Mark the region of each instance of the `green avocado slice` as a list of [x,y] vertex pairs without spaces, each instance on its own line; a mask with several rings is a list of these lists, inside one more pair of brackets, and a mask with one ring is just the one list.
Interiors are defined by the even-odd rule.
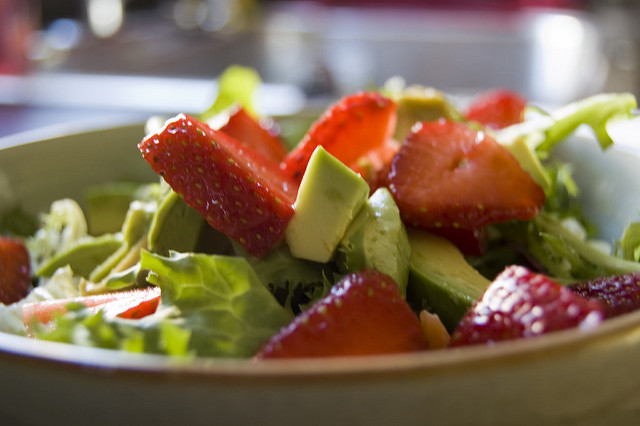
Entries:
[[195,250],[202,229],[205,224],[204,220],[200,214],[185,203],[183,199],[176,193],[172,191],[160,204],[151,224],[148,237],[148,249],[152,252],[167,256],[170,250],[181,252],[190,252]]
[[447,329],[451,331],[455,328],[462,317],[475,301],[479,299],[491,282],[482,275],[467,262],[463,255],[453,243],[441,237],[422,231],[411,229],[408,233],[411,251],[409,280],[407,290],[407,298],[414,308],[427,310],[438,315]]
[[48,260],[37,269],[35,273],[38,276],[50,277],[58,268],[69,265],[75,274],[87,278],[96,267],[116,251],[123,243],[121,234],[105,234],[99,237],[84,239],[67,250],[56,255]]
[[338,252],[346,270],[354,271],[364,268],[371,268],[388,275],[398,284],[401,294],[405,295],[409,272],[410,247],[406,229],[401,219],[399,210],[389,190],[383,187],[376,190],[348,227],[346,232],[338,247]]

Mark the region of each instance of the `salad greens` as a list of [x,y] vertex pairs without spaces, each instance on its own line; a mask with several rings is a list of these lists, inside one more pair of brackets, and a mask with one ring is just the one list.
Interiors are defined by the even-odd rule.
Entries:
[[[106,204],[94,194],[127,200],[110,213],[109,220],[119,217],[120,229],[102,228],[93,221],[101,208],[90,209],[86,215],[75,200],[57,200],[41,218],[36,232],[22,211],[14,208],[0,212],[0,232],[31,236],[27,240],[40,283],[23,303],[153,285],[161,287],[161,305],[154,314],[135,320],[108,318],[79,305],[69,306],[69,312],[57,315],[52,326],[33,323],[32,333],[37,338],[97,347],[181,356],[250,357],[264,341],[323,296],[345,273],[368,265],[392,275],[405,293],[409,276],[410,245],[406,230],[390,194],[377,191],[349,226],[333,258],[324,264],[295,258],[283,243],[260,259],[251,256],[227,237],[205,226],[168,186],[156,183],[133,185],[125,182],[126,190],[90,191],[97,206]],[[533,119],[493,132],[495,139],[508,148],[546,191],[546,207],[534,220],[489,226],[489,250],[482,256],[465,259],[489,280],[507,264],[522,263],[533,265],[564,283],[599,276],[640,270],[640,222],[631,224],[620,239],[620,253],[605,253],[591,237],[592,228],[583,218],[577,202],[579,191],[571,176],[571,165],[555,162],[550,151],[581,125],[591,126],[603,150],[612,144],[606,126],[613,120],[630,117],[637,103],[630,94],[606,94],[583,99],[548,114],[537,110]],[[220,79],[219,97],[202,118],[209,119],[237,101],[250,108],[252,94],[260,81],[254,71],[233,66]],[[18,305],[0,306],[0,331],[24,334]],[[463,119],[451,102],[442,107],[440,97],[437,104],[453,117]]]

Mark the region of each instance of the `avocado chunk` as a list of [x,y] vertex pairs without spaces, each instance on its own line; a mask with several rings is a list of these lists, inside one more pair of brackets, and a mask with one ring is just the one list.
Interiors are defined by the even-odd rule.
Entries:
[[461,118],[459,111],[448,101],[444,93],[430,87],[426,87],[418,85],[412,85],[399,92],[394,94],[394,99],[397,103],[397,122],[394,137],[397,141],[403,142],[416,122],[429,121],[436,121],[442,118],[449,120],[459,121]]
[[36,271],[37,276],[50,277],[58,268],[69,265],[75,274],[87,278],[93,269],[116,251],[122,245],[122,239],[120,234],[105,234],[99,237],[93,238],[90,237],[80,240],[68,249],[55,255],[43,263]]
[[131,202],[136,198],[136,194],[142,184],[127,182],[113,182],[105,184],[91,187],[86,191],[85,196],[87,207],[87,219],[90,235],[101,235],[105,233],[112,233],[120,231]]
[[357,270],[365,268],[371,268],[388,275],[398,284],[401,294],[405,295],[409,272],[409,265],[411,249],[405,227],[401,219],[399,210],[389,190],[383,187],[376,190],[356,216],[349,226],[338,246],[338,252],[346,270]]
[[180,196],[176,192],[171,191],[160,204],[151,224],[148,237],[148,247],[150,251],[163,255],[168,255],[170,250],[181,252],[187,252],[194,251],[197,245],[198,239],[205,222],[201,215],[195,210],[188,206]]
[[146,247],[148,230],[157,207],[155,202],[148,202],[134,201],[131,204],[121,230],[123,239],[118,249],[114,252],[91,272],[89,276],[89,280],[95,283],[107,277],[112,271],[120,272],[130,267],[138,261],[140,249]]
[[441,237],[422,231],[410,228],[408,235],[411,248],[410,269],[407,291],[407,298],[416,309],[425,309],[438,315],[447,329],[451,331],[455,328],[462,317],[475,301],[479,299],[491,282],[483,276],[467,262],[463,255],[453,243]]
[[365,180],[319,146],[315,150],[311,157],[300,185],[294,207],[295,212],[285,231],[285,239],[291,252],[295,257],[324,263],[329,261],[349,224],[368,199],[369,187]]

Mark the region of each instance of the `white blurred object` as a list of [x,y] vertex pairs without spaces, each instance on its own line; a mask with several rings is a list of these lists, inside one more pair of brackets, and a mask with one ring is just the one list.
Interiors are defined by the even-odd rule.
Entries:
[[88,23],[95,36],[102,38],[107,38],[116,34],[122,26],[124,19],[124,9],[123,0],[86,0],[86,10]]
[[629,120],[614,122],[608,126],[609,133],[617,146],[621,149],[633,152],[640,154],[640,116],[639,116]]
[[[83,108],[114,109],[122,111],[139,111],[163,113],[200,113],[210,107],[217,95],[217,81],[213,79],[125,76],[127,75],[99,75],[64,73],[44,73],[28,76],[0,76],[0,104],[23,104],[35,106],[78,107]],[[305,97],[300,89],[291,85],[263,83],[258,89],[256,95],[256,110],[263,115],[275,116],[293,114],[305,106]]]

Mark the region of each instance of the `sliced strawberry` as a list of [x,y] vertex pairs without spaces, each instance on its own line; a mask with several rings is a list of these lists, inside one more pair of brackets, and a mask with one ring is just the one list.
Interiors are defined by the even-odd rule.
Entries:
[[461,228],[475,231],[489,224],[515,219],[526,220],[533,218],[543,206],[545,199],[544,191],[520,166],[517,160],[504,148],[484,132],[477,132],[461,123],[446,121],[420,123],[407,139],[392,162],[388,180],[390,189],[405,221],[409,225],[425,229],[436,228]]
[[104,312],[106,316],[130,319],[138,319],[155,313],[160,302],[161,294],[159,287],[150,287],[143,290],[137,290],[138,294],[134,292],[129,298],[118,299],[100,306],[99,309]]
[[598,278],[571,285],[569,288],[586,298],[595,299],[599,300],[605,304],[607,317],[612,317],[636,310],[640,308],[640,273],[630,273],[628,274]]
[[259,154],[223,132],[214,130],[191,117],[181,114],[168,122],[160,132],[147,136],[138,146],[144,158],[186,202],[203,216],[212,227],[240,243],[248,252],[258,257],[263,255],[282,238],[286,226],[293,214],[293,206],[298,186],[281,175],[279,169],[271,167],[272,163]]
[[522,122],[524,119],[524,113],[527,103],[526,99],[518,93],[512,91],[501,89],[496,89],[482,94],[475,98],[465,111],[464,116],[471,121],[476,121],[489,128],[498,129],[506,127],[510,125]]
[[371,189],[371,193],[375,192],[379,187],[386,186],[386,178],[391,163],[400,148],[401,144],[393,139],[387,139],[383,144],[368,151],[354,163],[348,166],[354,171],[362,176],[367,182]]
[[397,353],[425,350],[427,345],[419,320],[402,297],[395,282],[387,275],[371,270],[365,270],[348,275],[332,288],[330,294],[294,319],[292,323],[271,338],[256,355],[258,359],[281,358],[345,356]]
[[150,287],[139,289],[64,299],[49,300],[23,304],[22,309],[23,322],[28,331],[34,319],[43,324],[50,322],[56,313],[64,313],[70,303],[79,303],[94,310],[102,310],[106,316],[133,319],[139,318],[154,313],[160,301],[161,292],[158,287]]
[[30,291],[32,287],[31,278],[30,259],[29,254],[23,242],[19,240],[8,237],[0,236],[0,303],[7,304],[15,303],[25,297]]
[[361,92],[343,98],[331,107],[316,121],[300,143],[289,153],[281,165],[286,175],[296,181],[300,182],[312,153],[318,145],[323,146],[329,153],[348,166],[355,165],[362,156],[369,151],[384,144],[386,140],[390,138],[394,129],[396,120],[396,104],[391,100],[377,93],[369,93]]
[[241,107],[238,107],[229,113],[228,121],[218,129],[239,141],[249,146],[253,149],[261,154],[266,158],[276,163],[280,163],[285,157],[287,153],[285,145],[279,137],[273,121],[265,120],[258,121]]
[[452,334],[450,346],[458,346],[474,344],[483,344],[513,339],[537,336],[550,332],[576,327],[589,328],[597,325],[603,321],[605,316],[605,306],[599,301],[586,299],[566,287],[556,283],[546,276],[534,273],[521,266],[512,266],[505,269],[489,286],[480,300],[476,302],[463,318]]
[[435,228],[427,229],[427,231],[447,239],[456,245],[464,255],[478,256],[484,253],[487,247],[488,243],[486,232],[486,228],[466,229],[449,227],[447,228]]

